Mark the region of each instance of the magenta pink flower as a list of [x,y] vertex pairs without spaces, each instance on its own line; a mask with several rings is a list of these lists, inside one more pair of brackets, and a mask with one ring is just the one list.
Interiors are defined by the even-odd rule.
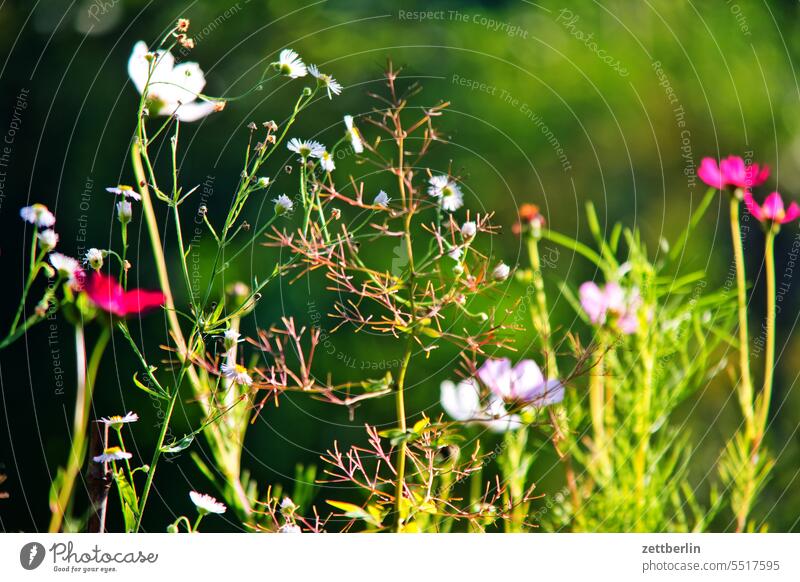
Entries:
[[790,204],[788,209],[785,209],[781,195],[777,192],[772,192],[765,200],[763,205],[759,206],[749,191],[744,193],[744,202],[749,212],[758,220],[763,223],[769,222],[783,224],[790,222],[800,217],[800,208],[794,201]]
[[537,364],[532,360],[527,359],[521,361],[514,367],[508,358],[486,360],[477,373],[478,377],[489,389],[496,396],[506,402],[530,404],[537,407],[541,407],[560,402],[564,396],[564,385],[558,380],[546,380]]
[[89,298],[95,305],[108,312],[121,317],[132,314],[139,314],[163,305],[165,301],[165,295],[160,291],[153,291],[138,289],[127,291],[112,277],[93,271],[85,284],[85,290]]
[[741,157],[735,156],[730,156],[718,162],[714,159],[709,157],[703,158],[697,172],[699,178],[711,187],[721,190],[728,186],[739,188],[751,188],[763,184],[769,176],[769,168],[765,165],[754,164],[746,165]]
[[593,282],[584,282],[579,289],[581,305],[592,323],[596,325],[604,325],[609,323],[616,327],[623,334],[634,334],[638,328],[638,310],[641,305],[641,298],[637,290],[631,290],[627,295],[620,285],[614,282],[607,283],[602,289]]

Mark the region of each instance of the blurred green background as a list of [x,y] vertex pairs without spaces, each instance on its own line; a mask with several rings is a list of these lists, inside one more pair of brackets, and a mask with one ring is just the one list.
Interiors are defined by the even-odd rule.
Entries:
[[[451,143],[437,147],[428,162],[432,168],[462,175],[470,208],[493,211],[504,232],[493,240],[493,253],[513,266],[525,260],[519,240],[510,231],[520,202],[539,203],[551,227],[588,241],[583,205],[593,200],[606,227],[619,220],[639,226],[655,250],[661,237],[675,237],[705,189],[693,175],[700,157],[735,153],[768,163],[774,171],[769,183],[791,197],[800,191],[800,86],[795,68],[800,47],[797,3],[741,0],[711,3],[646,2],[399,2],[356,0],[300,3],[257,0],[140,1],[128,0],[49,0],[45,2],[3,2],[0,8],[1,133],[11,140],[0,200],[0,240],[5,328],[22,286],[22,225],[17,209],[33,201],[45,202],[57,213],[61,252],[71,254],[119,240],[107,186],[132,181],[127,156],[139,96],[127,80],[126,63],[135,40],[156,41],[178,16],[190,18],[197,47],[184,59],[198,61],[206,73],[208,94],[230,96],[245,93],[282,48],[291,47],[346,86],[340,98],[318,100],[291,133],[332,143],[342,134],[341,115],[367,112],[373,103],[366,93],[382,89],[382,70],[388,58],[403,69],[404,79],[425,85],[415,104],[453,103],[438,124]],[[9,477],[0,487],[11,497],[0,500],[0,530],[43,530],[48,520],[47,497],[51,476],[67,455],[74,398],[71,328],[61,318],[38,328],[0,356],[0,471]],[[345,410],[289,396],[264,412],[249,432],[243,463],[261,484],[291,484],[296,462],[313,463],[335,440],[344,443],[363,441],[363,422],[392,423],[392,401],[365,404],[350,419]],[[778,238],[778,276],[788,283],[779,306],[779,367],[769,439],[779,463],[756,511],[775,530],[799,529],[800,397],[795,389],[800,351],[795,330],[799,300],[787,263],[798,230],[791,226]],[[229,105],[223,112],[182,128],[181,180],[185,185],[208,184],[211,219],[223,217],[238,177],[249,121],[284,120],[302,84],[278,82]],[[135,456],[148,460],[157,434],[158,410],[130,384],[136,366],[118,337],[106,355],[94,402],[97,417],[135,409],[143,419],[133,428]],[[688,404],[686,429],[696,434],[695,471],[701,480],[739,417],[727,385],[714,385]],[[161,466],[145,529],[161,532],[176,514],[191,512],[188,489],[214,492],[186,454]],[[307,322],[330,311],[332,300],[315,281],[288,286],[285,280],[270,287],[247,331],[269,326],[285,313]],[[361,369],[398,356],[394,341],[344,331],[332,337],[336,354],[319,365],[347,377],[382,376]],[[725,206],[715,206],[703,222],[685,268],[709,268],[712,284],[722,285],[730,258]],[[457,352],[444,348],[412,368],[409,410],[438,415],[438,382],[453,376]],[[590,266],[553,246],[545,250],[551,292],[560,278],[578,283],[594,275]],[[225,275],[228,281],[269,273],[275,256],[258,248]],[[247,219],[256,225],[271,213],[272,195],[297,188],[292,176],[281,175],[278,161],[272,171],[279,178],[268,196],[248,208]],[[132,259],[138,284],[157,284],[143,231],[138,231]],[[751,279],[759,274],[762,237],[753,229],[746,242]],[[135,326],[137,332],[165,340],[165,320],[156,313]],[[178,412],[174,433],[188,431],[198,419],[188,400]],[[554,300],[555,318],[563,328],[575,317],[563,300]],[[342,177],[370,171],[345,159],[338,165]],[[236,523],[208,519],[206,529],[236,530]],[[755,281],[754,321],[763,303],[761,281]],[[62,394],[55,388],[57,360],[68,383]],[[545,475],[554,459],[543,458],[535,471]],[[548,473],[537,491],[559,486]],[[15,118],[20,94],[27,104]],[[508,294],[520,293],[523,287],[511,284]],[[150,358],[160,357],[152,340]],[[165,242],[174,253],[174,237]]]

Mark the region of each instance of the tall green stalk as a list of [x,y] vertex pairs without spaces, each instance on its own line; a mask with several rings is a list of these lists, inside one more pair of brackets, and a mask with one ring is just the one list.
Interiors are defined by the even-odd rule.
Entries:
[[774,247],[774,241],[777,229],[774,225],[767,231],[765,243],[765,264],[767,291],[766,322],[766,340],[763,387],[759,403],[755,439],[756,445],[760,445],[766,428],[773,385],[775,350],[776,289]]
[[746,280],[742,239],[739,220],[739,211],[741,192],[737,190],[730,198],[730,223],[736,271],[738,315],[739,357],[741,378],[740,383],[739,398],[746,425],[747,437],[752,438],[754,434],[753,399],[753,391],[749,358],[749,342],[747,308],[747,297]]
[[100,361],[110,338],[110,329],[104,326],[87,363],[87,355],[83,323],[76,323],[75,328],[75,337],[77,386],[75,407],[73,421],[73,434],[67,464],[60,482],[48,529],[50,533],[56,533],[61,530],[64,518],[71,503],[76,478],[84,462],[87,445],[87,430],[93,392]]

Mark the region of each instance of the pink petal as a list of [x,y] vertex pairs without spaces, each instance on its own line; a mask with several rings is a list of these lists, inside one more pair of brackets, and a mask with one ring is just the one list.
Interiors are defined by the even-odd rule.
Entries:
[[800,215],[800,206],[798,206],[796,202],[792,202],[787,210],[785,215],[781,222],[782,224],[790,222],[796,220]]
[[707,157],[702,159],[702,160],[697,173],[699,178],[708,185],[712,187],[720,190],[724,188],[724,184],[722,176],[716,160],[709,157]]
[[116,315],[124,315],[120,300],[124,292],[122,288],[117,281],[113,278],[98,272],[93,272],[86,286],[86,292],[90,300],[96,305],[102,309]]
[[745,179],[745,184],[740,187],[749,188],[759,186],[765,182],[769,175],[769,168],[767,165],[759,166],[759,164],[751,164],[746,168]]
[[139,314],[165,304],[165,295],[160,291],[151,291],[140,289],[135,289],[124,293],[120,299],[120,305],[124,315],[134,313]]
[[748,191],[744,193],[744,200],[746,207],[751,214],[758,220],[763,222],[765,218],[761,208],[756,202],[752,196],[751,192]]
[[487,359],[477,372],[479,379],[496,395],[501,398],[508,398],[512,397],[512,372],[511,361],[505,357],[501,359]]
[[629,335],[634,333],[638,330],[639,322],[635,311],[629,311],[617,320],[617,327],[621,333]]
[[584,282],[579,289],[579,294],[582,308],[586,313],[593,324],[600,324],[604,323],[606,314],[605,295],[594,282]]
[[612,311],[619,313],[625,310],[625,293],[621,286],[615,282],[611,282],[606,284],[603,292],[606,309]]
[[768,195],[762,207],[763,214],[765,218],[773,220],[781,220],[784,215],[784,205],[781,197],[778,192],[774,192]]
[[544,378],[538,365],[533,360],[527,359],[517,363],[512,372],[513,376],[512,393],[513,398],[526,401],[530,401],[532,397],[541,392],[544,381]]
[[741,157],[735,156],[729,156],[729,157],[721,161],[719,166],[723,181],[728,184],[740,187],[745,187],[746,183],[746,175],[745,164]]

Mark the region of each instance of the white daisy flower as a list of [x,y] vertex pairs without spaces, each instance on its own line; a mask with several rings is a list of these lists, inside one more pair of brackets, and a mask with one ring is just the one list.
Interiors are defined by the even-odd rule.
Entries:
[[221,372],[224,377],[233,381],[238,384],[243,385],[250,386],[253,382],[246,368],[239,364],[226,362],[222,364],[220,368]]
[[123,196],[124,198],[133,200],[137,201],[141,201],[141,196],[131,186],[123,185],[119,185],[115,187],[107,187],[106,191],[113,194]]
[[87,264],[94,270],[98,270],[103,267],[105,254],[101,249],[95,248],[90,248],[87,252],[85,258],[85,264]]
[[467,221],[462,225],[461,230],[461,235],[464,240],[469,240],[473,238],[477,233],[477,227],[475,222],[471,221]]
[[53,229],[47,229],[36,234],[39,241],[40,246],[44,252],[48,252],[55,248],[59,239],[58,235]]
[[100,422],[112,428],[118,428],[125,424],[136,422],[140,419],[137,414],[132,412],[128,412],[125,416],[115,415],[101,418]]
[[353,125],[353,117],[350,115],[344,115],[344,122],[350,138],[351,144],[355,153],[359,154],[363,152],[364,148],[361,136],[359,130]]
[[191,500],[196,507],[199,513],[203,515],[209,513],[221,514],[225,512],[227,508],[224,504],[220,502],[210,495],[199,493],[195,491],[190,491],[189,495]]
[[335,168],[335,164],[333,158],[329,152],[325,150],[320,158],[320,164],[323,169],[327,172],[332,172]]
[[451,182],[447,176],[443,175],[439,175],[437,176],[431,176],[429,180],[429,184],[428,193],[429,195],[437,198],[442,196],[444,191],[448,186]]
[[297,78],[306,76],[307,72],[307,68],[306,66],[295,51],[290,49],[284,49],[280,54],[277,63],[277,67],[281,73],[292,78]]
[[458,185],[446,175],[432,176],[429,180],[428,195],[439,198],[442,208],[448,211],[453,212],[463,206],[463,195]]
[[49,260],[51,264],[61,276],[66,277],[71,284],[76,283],[78,275],[82,272],[79,262],[75,259],[60,253],[51,253],[49,256]]
[[39,227],[50,227],[54,225],[55,221],[55,217],[45,205],[37,203],[30,206],[24,207],[20,211],[20,216],[26,221]]
[[132,216],[133,212],[131,203],[126,199],[125,199],[118,202],[116,206],[117,210],[118,219],[122,224],[126,224],[132,220]]
[[223,341],[226,351],[231,349],[236,346],[240,339],[241,335],[239,332],[233,329],[229,329],[224,332],[223,337]]
[[291,212],[293,206],[293,202],[286,194],[281,194],[278,198],[274,199],[275,205],[275,213],[279,215]]
[[132,454],[124,451],[118,447],[106,448],[103,454],[93,457],[93,461],[101,463],[124,460],[132,458]]
[[499,281],[504,281],[509,277],[510,273],[510,267],[501,261],[494,269],[492,272],[492,276],[494,280]]
[[146,43],[140,41],[135,44],[128,63],[128,74],[140,94],[147,90],[146,98],[148,112],[152,115],[175,115],[180,121],[187,122],[195,121],[221,109],[224,102],[207,100],[200,96],[206,84],[204,74],[197,63],[186,62],[175,65],[175,60],[172,54],[166,51],[149,52]]
[[331,76],[320,72],[316,65],[312,64],[308,68],[309,73],[318,80],[320,84],[326,88],[329,99],[332,99],[332,95],[339,95],[342,90],[342,85],[339,83]]
[[278,533],[287,534],[297,534],[302,533],[301,528],[297,525],[293,523],[287,523],[278,528]]
[[450,212],[454,212],[463,206],[463,196],[460,190],[453,190],[450,194],[442,196],[441,201],[441,205],[443,209]]
[[319,142],[312,140],[301,140],[297,138],[293,138],[288,141],[287,147],[289,150],[298,153],[303,158],[313,157],[316,158],[321,158],[326,151],[324,146]]
[[381,190],[376,196],[373,202],[373,205],[388,207],[390,200],[389,196],[385,191]]
[[270,178],[268,177],[260,177],[258,180],[258,186],[261,188],[266,188],[269,186],[270,182]]

